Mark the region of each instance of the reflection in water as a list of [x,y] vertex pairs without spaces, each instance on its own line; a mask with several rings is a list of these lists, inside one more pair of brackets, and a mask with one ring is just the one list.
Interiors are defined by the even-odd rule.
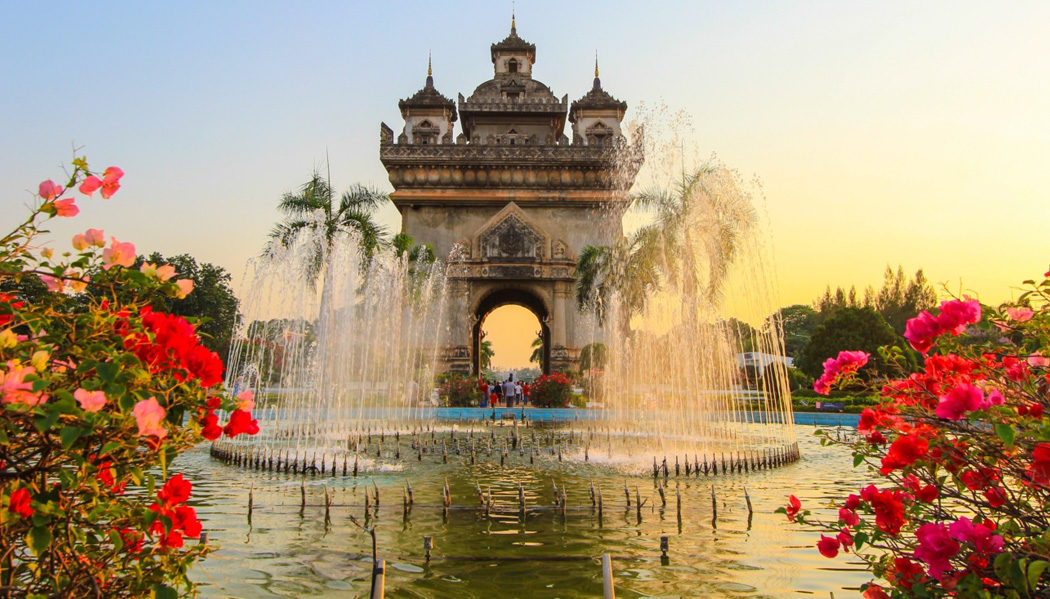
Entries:
[[[859,562],[825,560],[815,549],[816,532],[789,524],[772,510],[784,504],[789,492],[799,496],[808,510],[833,512],[826,504],[865,482],[864,472],[850,468],[850,456],[840,448],[822,447],[811,437],[812,427],[799,426],[802,460],[778,469],[715,477],[669,475],[663,505],[652,477],[627,477],[606,467],[570,462],[536,469],[513,451],[502,470],[498,461],[472,465],[464,458],[408,463],[404,471],[376,473],[357,478],[336,476],[306,478],[306,505],[301,500],[301,477],[249,470],[211,460],[204,446],[180,458],[174,466],[196,481],[193,502],[211,539],[222,546],[192,574],[202,585],[203,597],[355,597],[368,595],[371,567],[371,537],[353,522],[375,526],[379,556],[387,560],[388,597],[469,598],[512,597],[593,597],[601,595],[600,554],[612,554],[618,597],[681,596],[772,597],[839,594],[869,579]],[[453,502],[446,514],[442,507],[442,488],[447,479]],[[415,503],[409,512],[404,511],[405,488],[410,479]],[[250,487],[254,484],[254,509],[250,523],[245,516]],[[668,559],[661,561],[660,536],[669,536]],[[325,525],[325,486],[330,494],[330,524]],[[477,489],[492,497],[487,517]],[[743,495],[745,484],[755,510],[750,518]],[[434,538],[428,562],[423,545],[425,536]],[[525,495],[525,511],[520,508],[519,483]],[[565,506],[555,503],[555,484],[559,500],[564,492]],[[594,505],[589,494],[592,482],[597,490]],[[632,503],[626,507],[625,483]]]

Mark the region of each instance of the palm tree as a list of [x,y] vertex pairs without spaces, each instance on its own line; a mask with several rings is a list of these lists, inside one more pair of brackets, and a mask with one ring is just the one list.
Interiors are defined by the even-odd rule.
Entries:
[[310,179],[296,191],[283,194],[277,208],[286,216],[284,222],[278,223],[271,232],[270,241],[264,253],[271,253],[279,246],[288,247],[301,231],[310,230],[319,233],[313,237],[314,246],[307,261],[306,276],[309,281],[316,281],[325,264],[338,234],[349,231],[357,232],[362,253],[367,263],[378,249],[386,245],[387,230],[374,221],[375,211],[389,199],[388,195],[368,186],[356,184],[341,195],[336,203],[333,191],[327,179],[315,170]]
[[615,246],[584,246],[578,258],[575,272],[576,280],[576,300],[579,310],[594,310],[600,324],[604,324],[612,297],[617,298],[621,312],[618,324],[624,334],[629,333],[629,323],[631,316],[643,312],[649,298],[661,285],[659,262],[663,249],[660,239],[660,232],[654,224],[638,229],[631,237],[620,240]]
[[539,333],[530,346],[534,349],[533,350],[529,359],[530,363],[537,363],[542,369],[543,355],[543,340]]
[[480,354],[479,358],[480,364],[480,368],[483,372],[491,367],[491,361],[494,355],[494,352],[491,341],[486,340],[481,342],[480,347]]
[[[755,224],[756,216],[748,194],[742,190],[737,174],[714,161],[705,164],[689,175],[683,174],[682,180],[671,190],[647,191],[636,195],[634,206],[655,211],[656,224],[661,238],[661,247],[650,250],[658,257],[665,275],[670,283],[680,288],[684,299],[684,316],[691,322],[697,322],[700,298],[712,304],[720,299],[730,266],[734,259],[742,238]],[[700,262],[700,255],[706,256],[706,265]]]

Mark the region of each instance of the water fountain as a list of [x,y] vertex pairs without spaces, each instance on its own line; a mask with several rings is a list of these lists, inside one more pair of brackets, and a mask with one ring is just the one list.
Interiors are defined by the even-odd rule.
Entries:
[[[656,212],[674,223],[649,228],[661,256],[652,267],[662,282],[658,290],[646,289],[642,307],[623,300],[633,275],[629,252],[618,253],[601,276],[621,282],[595,301],[606,314],[604,331],[593,331],[606,342],[607,364],[582,374],[586,390],[602,407],[544,413],[561,421],[525,434],[531,410],[496,410],[442,410],[433,392],[438,350],[446,321],[443,265],[410,263],[387,252],[365,259],[353,234],[342,234],[329,243],[309,228],[288,246],[276,247],[250,265],[241,331],[230,354],[227,387],[256,390],[260,435],[216,442],[215,456],[256,467],[296,473],[344,474],[403,468],[405,461],[478,462],[582,463],[636,473],[701,475],[755,470],[789,462],[798,457],[784,368],[740,362],[740,355],[782,355],[779,323],[768,317],[776,308],[765,232],[758,224],[751,190],[736,174],[715,162],[674,183],[688,189]],[[328,244],[327,258],[316,282],[303,277],[318,248]]]

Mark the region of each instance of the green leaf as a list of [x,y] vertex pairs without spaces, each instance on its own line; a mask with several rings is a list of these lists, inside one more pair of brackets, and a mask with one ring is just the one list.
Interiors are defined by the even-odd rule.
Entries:
[[997,423],[995,426],[995,431],[1004,444],[1008,446],[1013,446],[1015,438],[1015,431],[1008,423]]
[[100,456],[106,456],[111,455],[112,451],[122,446],[122,444],[118,442],[110,442],[105,444],[102,448],[99,453]]
[[71,425],[69,425],[62,428],[60,432],[60,437],[62,444],[65,449],[70,449],[79,437],[84,433],[84,429]]
[[50,409],[46,411],[44,415],[35,419],[34,424],[41,433],[45,432],[53,426],[58,421],[60,414],[58,410]]
[[860,550],[864,543],[868,541],[869,537],[867,533],[859,532],[854,535],[855,550]]
[[1037,560],[1030,564],[1027,571],[1027,578],[1029,589],[1034,591],[1037,588],[1038,582],[1043,573],[1050,564],[1050,562],[1043,560]]
[[853,464],[854,468],[860,466],[864,461],[866,455],[858,453],[854,455]]
[[95,365],[96,371],[98,374],[107,385],[112,382],[119,370],[119,366],[115,363],[111,362],[100,362]]
[[151,599],[178,599],[178,595],[176,591],[167,585],[160,583],[158,583],[153,585],[151,592]]
[[37,526],[30,529],[26,536],[26,541],[28,546],[37,557],[49,546],[51,539],[50,529],[45,526]]

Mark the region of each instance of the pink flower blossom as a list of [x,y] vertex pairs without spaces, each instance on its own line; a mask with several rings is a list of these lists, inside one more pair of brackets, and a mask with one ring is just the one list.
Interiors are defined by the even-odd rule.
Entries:
[[919,527],[915,533],[920,545],[914,551],[914,557],[927,564],[928,574],[940,581],[944,580],[945,575],[953,570],[949,560],[959,552],[960,546],[949,534],[947,527],[938,523],[928,523]]
[[75,200],[72,198],[67,198],[65,199],[54,201],[54,206],[57,216],[62,217],[71,217],[75,216],[79,213],[79,209],[75,204]]
[[1003,536],[991,534],[995,531],[991,527],[980,524],[974,524],[969,518],[960,517],[957,521],[951,524],[948,529],[949,535],[956,540],[973,544],[978,554],[986,555],[1002,552],[1004,543]]
[[915,350],[925,354],[929,351],[936,337],[946,333],[957,335],[963,332],[967,325],[979,322],[981,317],[981,308],[978,300],[965,299],[961,300],[949,300],[941,303],[939,315],[935,317],[926,310],[907,322],[904,336]]
[[73,247],[79,251],[86,249],[91,246],[102,247],[105,245],[104,232],[98,229],[88,229],[85,233],[74,235],[72,242]]
[[1050,358],[1046,357],[1040,351],[1036,351],[1029,356],[1027,360],[1029,365],[1033,367],[1046,367],[1050,366]]
[[250,412],[255,406],[253,389],[246,389],[236,395],[237,403],[237,409],[245,410]]
[[25,381],[26,376],[36,373],[34,368],[30,366],[22,366],[18,360],[10,360],[6,362],[7,372],[0,372],[0,393],[2,393],[2,404],[20,404],[33,406],[45,401],[48,397],[32,391],[33,383]]
[[51,180],[46,180],[41,182],[38,188],[38,192],[40,197],[48,201],[51,201],[60,196],[65,191],[62,187],[56,184]]
[[102,182],[96,175],[88,175],[80,185],[79,190],[82,194],[90,196],[102,186]]
[[1034,311],[1028,307],[1021,306],[1017,307],[1008,307],[1005,311],[1008,318],[1017,322],[1025,322],[1031,319],[1034,315]]
[[145,274],[150,278],[164,282],[168,281],[175,276],[176,272],[173,266],[166,264],[159,266],[149,263],[143,263],[140,267],[140,271]]
[[87,412],[97,412],[104,406],[107,400],[104,391],[88,391],[82,388],[78,388],[74,393],[74,397],[78,402],[83,410]]
[[860,368],[867,364],[870,354],[862,351],[841,351],[836,358],[829,358],[823,363],[824,371],[821,377],[815,381],[813,387],[816,392],[825,395],[830,392],[831,385],[841,378],[851,375]]
[[136,253],[135,246],[129,242],[119,242],[114,236],[111,240],[110,247],[103,250],[103,269],[108,270],[114,266],[120,266],[129,267],[133,265],[136,257]]
[[39,274],[40,281],[44,283],[48,290],[52,292],[59,293],[65,291],[66,287],[65,282],[60,278],[46,274]]
[[182,299],[186,297],[192,292],[194,288],[194,284],[193,280],[189,279],[180,279],[176,281],[179,290],[175,298]]
[[103,175],[101,195],[103,199],[109,199],[120,187],[119,181],[124,173],[120,168],[114,166],[110,166],[105,170]]
[[963,383],[954,387],[946,394],[940,396],[935,412],[938,417],[953,420],[959,420],[968,412],[987,408],[992,404],[985,396],[981,389],[968,383]]
[[166,438],[167,433],[166,429],[161,424],[166,415],[166,411],[157,401],[153,396],[148,399],[140,401],[134,407],[132,413],[136,420],[138,427],[138,434],[141,436],[153,435],[160,439]]

